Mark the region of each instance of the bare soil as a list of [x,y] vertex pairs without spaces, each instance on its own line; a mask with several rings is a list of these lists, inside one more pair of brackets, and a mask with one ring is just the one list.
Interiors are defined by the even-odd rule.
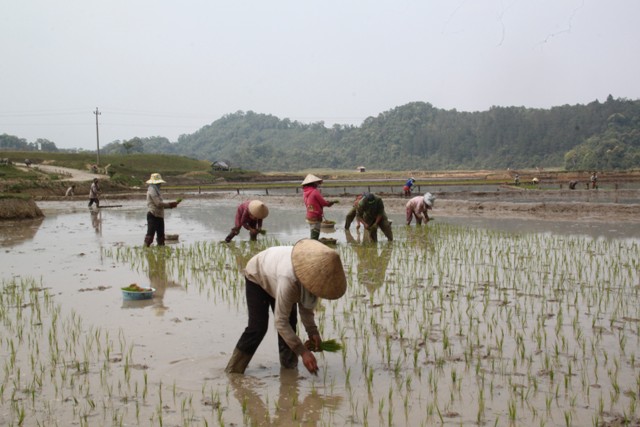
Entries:
[[[402,175],[413,176],[418,180],[442,180],[443,184],[438,184],[438,191],[431,190],[437,199],[433,214],[451,216],[480,216],[520,218],[636,222],[640,220],[640,171],[600,173],[599,178],[600,190],[585,189],[591,172],[567,172],[536,170],[518,170],[522,184],[527,184],[534,176],[547,186],[544,190],[531,188],[525,185],[518,187],[511,185],[516,171],[512,170],[495,171],[479,170],[475,171],[408,171],[403,175],[396,172],[339,173],[327,175],[327,179],[350,180],[355,187],[359,181],[388,180],[393,187]],[[79,170],[43,165],[37,165],[45,172],[66,176],[65,181],[29,188],[23,192],[32,195],[35,200],[65,200],[74,201],[87,199],[90,182],[95,177],[100,178],[103,194],[114,199],[144,199],[145,188],[133,189],[111,184],[107,175],[98,175]],[[404,212],[407,199],[396,193],[378,193],[384,198],[386,209],[390,212]],[[195,195],[173,190],[164,192],[168,197],[211,198],[227,198],[236,196],[223,192],[209,192]],[[487,180],[493,183],[485,185],[475,185],[476,191],[448,190],[452,183],[464,180]],[[275,203],[299,207],[299,196],[260,196]],[[259,182],[273,182],[300,179],[297,174],[265,174]],[[171,186],[194,185],[192,176],[172,177]],[[76,196],[69,198],[62,196],[72,181],[77,185]],[[348,206],[356,194],[345,194],[338,198],[343,206]],[[568,190],[568,181],[579,181],[578,190]],[[496,185],[494,181],[504,181]]]

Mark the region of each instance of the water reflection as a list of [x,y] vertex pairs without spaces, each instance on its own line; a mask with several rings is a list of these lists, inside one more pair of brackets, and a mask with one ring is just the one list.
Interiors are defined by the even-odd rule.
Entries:
[[147,259],[148,269],[148,275],[150,282],[150,286],[156,289],[153,299],[153,308],[156,315],[161,316],[169,309],[164,304],[164,298],[167,288],[180,288],[181,285],[169,279],[167,272],[166,259],[171,257],[171,252],[161,247],[144,250]]
[[351,245],[358,259],[357,276],[359,284],[364,285],[369,292],[373,293],[383,285],[385,280],[387,270],[392,254],[393,243],[388,241],[377,244],[369,240],[368,233],[363,233],[363,237],[358,229],[355,238],[348,228],[345,232],[347,242]]
[[260,245],[255,242],[248,241],[240,242],[236,242],[232,241],[225,244],[228,248],[232,255],[232,256],[236,263],[236,267],[241,270],[245,268],[246,265],[251,258],[262,250],[265,249],[264,245]]
[[273,414],[268,410],[272,400],[267,396],[266,403],[256,391],[260,389],[263,384],[254,377],[242,375],[229,375],[230,383],[233,390],[233,394],[243,409],[246,424],[260,426],[297,426],[304,425],[313,426],[326,424],[327,412],[333,412],[340,407],[343,397],[338,395],[321,395],[315,389],[310,392],[301,400],[299,374],[297,370],[287,369],[281,369],[278,398],[275,404],[275,410]]
[[38,219],[14,221],[0,221],[0,247],[11,247],[24,242],[34,239],[35,236],[44,220],[44,218],[36,218]]
[[166,261],[171,258],[171,252],[165,247],[155,247],[145,249],[144,253],[147,263],[146,269],[149,280],[149,285],[140,285],[146,287],[150,286],[156,290],[151,299],[141,300],[123,300],[122,308],[137,308],[152,307],[156,315],[163,316],[168,309],[164,302],[165,293],[168,288],[181,288],[180,284],[171,280],[168,275]]
[[102,234],[102,217],[100,209],[96,210],[91,209],[90,212],[92,226],[97,234],[101,236]]

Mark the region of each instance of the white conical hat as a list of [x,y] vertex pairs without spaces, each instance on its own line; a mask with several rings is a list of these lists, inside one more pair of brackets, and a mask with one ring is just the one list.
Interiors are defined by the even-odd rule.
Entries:
[[435,201],[435,197],[429,192],[427,192],[424,196],[424,201],[429,207],[433,207]]
[[159,184],[166,183],[162,178],[160,173],[153,173],[152,175],[151,173],[150,179],[145,182],[148,184]]
[[248,206],[249,213],[254,217],[258,219],[263,219],[267,217],[269,213],[269,211],[267,207],[262,201],[258,200],[252,200]]
[[321,183],[324,180],[312,174],[308,174],[305,178],[301,184],[303,186],[309,184],[319,182],[317,183]]
[[300,283],[310,292],[318,297],[326,299],[337,299],[344,295],[346,288],[346,278],[344,270],[339,254],[334,250],[316,240],[310,239],[302,239],[295,244],[292,253],[292,262],[295,274]]

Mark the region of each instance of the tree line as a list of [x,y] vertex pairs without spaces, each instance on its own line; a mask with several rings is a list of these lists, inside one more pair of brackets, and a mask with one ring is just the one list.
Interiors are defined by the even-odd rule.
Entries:
[[325,126],[324,122],[306,124],[265,114],[239,111],[225,116],[191,134],[181,135],[175,143],[164,137],[137,138],[112,142],[103,148],[104,153],[153,153],[172,154],[213,161],[223,161],[235,168],[265,171],[290,171],[313,168],[353,169],[361,165],[371,169],[403,170],[474,169],[512,169],[538,167],[563,167],[569,170],[631,169],[640,167],[640,100],[614,99],[610,94],[605,102],[595,101],[585,105],[566,105],[545,109],[518,107],[493,107],[483,112],[467,112],[439,109],[426,102],[413,102],[368,118],[359,126],[345,125]]

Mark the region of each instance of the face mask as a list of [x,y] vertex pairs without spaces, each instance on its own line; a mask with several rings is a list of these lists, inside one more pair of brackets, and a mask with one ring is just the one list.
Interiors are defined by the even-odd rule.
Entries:
[[317,301],[317,297],[307,290],[304,286],[300,285],[301,289],[301,292],[300,303],[304,308],[309,309],[313,309],[316,307]]

